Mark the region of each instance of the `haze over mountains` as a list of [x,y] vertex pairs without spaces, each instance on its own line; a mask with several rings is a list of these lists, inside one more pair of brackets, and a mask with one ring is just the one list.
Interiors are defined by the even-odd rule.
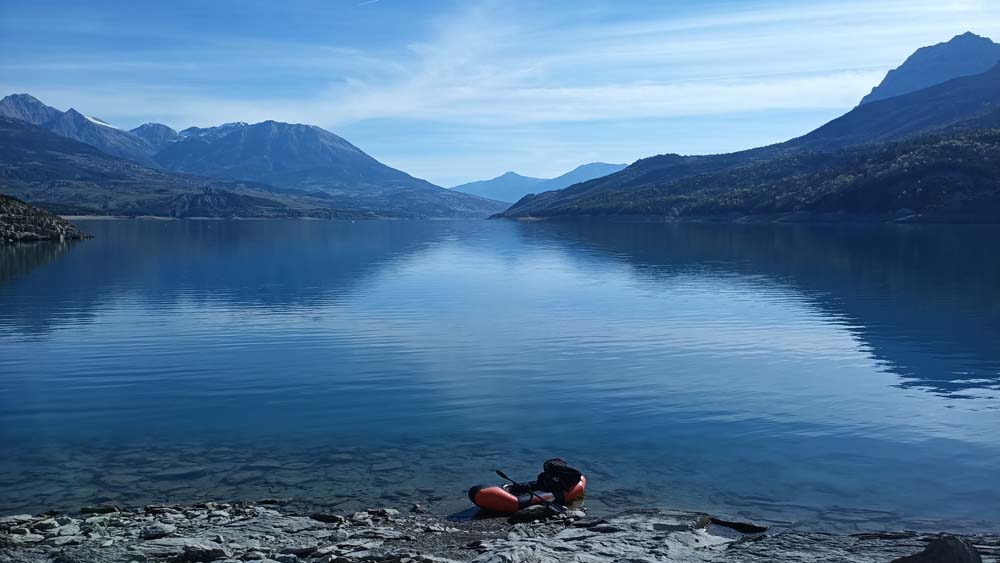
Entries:
[[[189,128],[179,133],[164,124],[148,123],[128,132],[71,109],[63,113],[26,94],[14,94],[0,100],[0,115],[42,128],[61,137],[87,144],[112,157],[129,160],[114,166],[106,158],[97,166],[93,155],[76,171],[67,166],[69,154],[80,154],[78,149],[31,132],[35,146],[51,141],[57,147],[52,151],[40,150],[40,162],[56,154],[62,176],[53,177],[37,167],[29,168],[39,177],[27,178],[25,169],[19,167],[17,188],[25,199],[64,207],[70,200],[66,182],[77,182],[80,176],[88,178],[91,191],[104,191],[100,212],[114,214],[134,214],[140,211],[171,209],[161,203],[136,205],[134,198],[122,198],[118,187],[122,182],[135,186],[140,178],[156,177],[154,184],[165,190],[164,184],[188,190],[195,184],[213,189],[248,190],[246,182],[255,183],[251,196],[280,192],[281,201],[252,211],[247,205],[223,206],[212,214],[241,212],[256,216],[271,216],[277,208],[295,215],[314,215],[314,209],[327,209],[318,215],[389,217],[485,217],[506,207],[504,203],[447,190],[382,164],[342,138],[314,126],[267,121],[253,125],[241,122],[206,128]],[[5,166],[20,166],[22,153],[15,154],[11,136],[3,144],[7,149]],[[92,174],[97,169],[125,171],[124,176],[104,175],[104,182]],[[92,198],[81,199],[81,206],[94,211]],[[3,132],[9,136],[17,128],[6,122]],[[300,201],[293,212],[286,207],[291,198]],[[201,176],[197,181],[190,176],[172,176],[166,171]],[[244,181],[220,184],[206,178]],[[138,170],[132,164],[140,164],[146,169]]]
[[[980,74],[966,75],[968,66],[941,67],[938,62],[964,56],[970,41],[981,44],[980,38],[967,35],[921,50],[921,56],[908,58],[906,74],[919,74],[924,60],[930,65],[927,76],[937,81],[926,88],[865,103],[812,132],[787,142],[730,154],[700,156],[664,155],[643,159],[616,174],[524,198],[499,216],[508,217],[547,217],[581,215],[614,215],[763,217],[778,214],[838,213],[830,204],[839,189],[873,201],[839,209],[844,213],[864,212],[881,217],[906,216],[916,220],[954,220],[964,215],[972,220],[1000,220],[994,200],[1000,200],[1000,172],[994,164],[996,138],[989,135],[971,135],[966,132],[1000,126],[1000,65]],[[897,181],[904,178],[922,191],[940,189],[964,200],[964,206],[954,207],[947,201],[926,197],[915,203]],[[883,171],[872,175],[884,181],[878,185],[853,180],[871,174],[868,165]],[[801,185],[791,180],[812,175],[812,184]],[[963,147],[962,151],[949,151],[949,143]],[[894,165],[900,177],[887,175]],[[895,150],[901,160],[896,161],[888,156]],[[829,155],[827,159],[813,157],[817,152]],[[950,170],[954,173],[951,177],[936,172]],[[912,139],[913,143],[887,144]],[[938,137],[919,139],[934,132]],[[804,192],[795,195],[792,185]],[[984,218],[983,209],[994,214]],[[890,91],[875,89],[881,96]],[[915,166],[911,158],[923,159]],[[863,183],[865,191],[854,191]],[[951,140],[943,143],[940,134]]]
[[531,193],[537,193],[564,188],[577,183],[605,176],[624,169],[627,165],[623,164],[611,164],[596,162],[579,166],[573,170],[552,179],[545,179],[523,176],[513,172],[508,172],[490,180],[477,181],[456,186],[450,189],[461,192],[480,196],[504,202],[512,203]]

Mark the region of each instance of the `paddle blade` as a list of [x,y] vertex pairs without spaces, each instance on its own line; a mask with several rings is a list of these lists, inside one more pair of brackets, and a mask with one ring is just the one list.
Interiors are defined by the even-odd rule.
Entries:
[[502,478],[503,479],[508,481],[512,481],[503,471],[499,470],[495,470],[496,474]]

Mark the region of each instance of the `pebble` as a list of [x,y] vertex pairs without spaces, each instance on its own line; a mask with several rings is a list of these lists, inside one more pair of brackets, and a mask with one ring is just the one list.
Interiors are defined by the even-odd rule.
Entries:
[[69,523],[59,527],[55,530],[55,534],[59,536],[74,536],[79,535],[81,530],[79,525],[75,523]]
[[59,523],[54,519],[50,518],[37,522],[31,527],[36,530],[51,530],[55,529],[59,527]]
[[310,516],[311,518],[320,522],[334,524],[344,524],[347,520],[344,516],[332,514],[319,513],[315,513]]
[[55,546],[61,546],[77,544],[81,542],[84,538],[81,536],[72,536],[58,536],[47,539],[44,543]]
[[171,524],[160,522],[156,522],[145,527],[141,530],[140,535],[143,539],[156,539],[165,537],[171,535],[176,532],[177,527]]

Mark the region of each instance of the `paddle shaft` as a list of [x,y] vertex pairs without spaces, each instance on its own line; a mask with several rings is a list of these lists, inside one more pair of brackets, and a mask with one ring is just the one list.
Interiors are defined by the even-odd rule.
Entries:
[[[563,507],[559,506],[552,502],[547,500],[528,488],[529,494],[538,499],[544,504],[556,512],[562,514],[567,510]],[[524,486],[512,479],[499,469],[494,471],[502,478],[517,486]]]

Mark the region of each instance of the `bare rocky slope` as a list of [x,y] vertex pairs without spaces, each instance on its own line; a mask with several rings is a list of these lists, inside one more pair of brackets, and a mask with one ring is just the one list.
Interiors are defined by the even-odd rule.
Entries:
[[268,500],[257,503],[203,503],[188,507],[159,505],[130,510],[107,506],[85,508],[78,514],[19,515],[0,518],[0,563],[105,563],[122,561],[312,563],[401,562],[545,563],[563,561],[583,563],[624,562],[725,562],[980,563],[996,563],[1000,547],[1000,537],[985,535],[963,537],[903,532],[844,535],[798,532],[776,533],[746,529],[746,525],[716,520],[706,514],[666,510],[635,510],[600,519],[586,517],[584,511],[570,511],[566,516],[550,517],[542,506],[511,517],[455,521],[432,516],[416,505],[406,514],[393,509],[362,510],[349,515],[296,513],[280,501]]

